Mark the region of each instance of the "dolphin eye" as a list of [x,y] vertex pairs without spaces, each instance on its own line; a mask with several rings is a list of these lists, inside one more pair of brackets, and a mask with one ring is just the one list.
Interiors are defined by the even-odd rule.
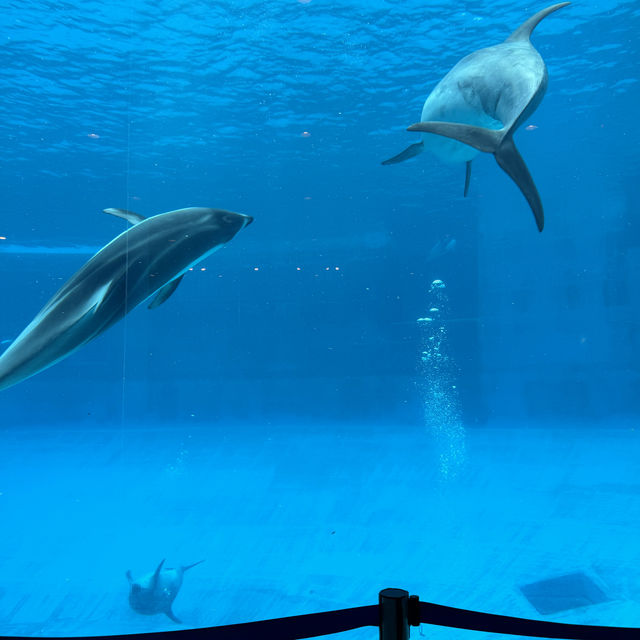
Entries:
[[223,221],[226,223],[230,224],[234,222],[234,217],[230,215],[227,214],[223,216]]

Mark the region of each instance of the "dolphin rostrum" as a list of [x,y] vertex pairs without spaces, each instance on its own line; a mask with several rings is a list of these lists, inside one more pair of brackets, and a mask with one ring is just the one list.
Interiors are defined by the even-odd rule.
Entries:
[[571,2],[560,2],[540,11],[527,20],[500,44],[473,52],[458,62],[435,87],[424,103],[420,122],[410,126],[407,130],[423,132],[422,141],[411,145],[401,153],[381,163],[390,164],[404,161],[417,155],[427,148],[444,161],[466,161],[465,197],[468,192],[472,160],[479,151],[493,153],[499,165],[517,184],[532,209],[539,232],[544,228],[544,216],[542,202],[527,167],[515,146],[513,139],[514,132],[538,107],[545,93],[548,82],[547,68],[542,58],[530,42],[531,33],[542,19]]
[[204,561],[202,560],[190,565],[177,568],[163,568],[165,560],[163,558],[154,573],[144,576],[138,580],[134,580],[130,570],[125,573],[130,585],[129,602],[132,609],[138,613],[145,615],[152,615],[164,612],[173,622],[182,623],[174,614],[172,610],[172,605],[183,582],[184,572]]
[[122,209],[105,209],[106,213],[123,217],[134,225],[119,235],[97,253],[66,282],[0,357],[0,390],[11,386],[55,364],[109,328],[140,303],[155,294],[149,308],[156,308],[172,294],[187,270],[232,239],[234,235],[254,219],[249,216],[219,209],[201,208],[186,208],[160,214],[147,218]]

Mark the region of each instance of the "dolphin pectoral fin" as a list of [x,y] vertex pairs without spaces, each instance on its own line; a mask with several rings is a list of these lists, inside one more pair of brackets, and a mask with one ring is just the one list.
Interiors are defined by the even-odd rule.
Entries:
[[134,225],[140,222],[146,218],[141,215],[131,211],[125,209],[115,208],[108,208],[103,210],[103,212],[112,215],[122,218],[129,222],[130,224]]
[[183,571],[185,571],[194,567],[204,562],[204,558],[203,560],[198,561],[190,565],[184,566],[182,568]]
[[467,197],[470,183],[471,173],[471,169],[472,161],[467,161],[466,163],[465,180],[464,193],[464,197]]
[[150,303],[147,308],[150,309],[155,309],[166,301],[174,292],[180,283],[184,275],[184,274],[168,283],[161,288]]
[[414,131],[431,133],[454,139],[470,146],[480,151],[485,152],[494,153],[499,146],[505,134],[505,130],[499,130],[458,123],[433,121],[415,123],[408,128],[407,131]]
[[541,233],[544,227],[544,215],[542,203],[539,194],[527,167],[520,154],[514,144],[512,136],[506,136],[499,148],[495,151],[494,155],[499,166],[509,175],[519,188],[529,204],[534,215],[538,229]]
[[413,144],[408,147],[403,151],[395,156],[382,162],[381,165],[386,165],[399,163],[412,158],[420,154],[424,149],[424,145],[422,141],[421,142]]
[[172,611],[171,607],[168,608],[168,609],[163,612],[174,622],[182,625],[182,621],[178,618],[175,615]]

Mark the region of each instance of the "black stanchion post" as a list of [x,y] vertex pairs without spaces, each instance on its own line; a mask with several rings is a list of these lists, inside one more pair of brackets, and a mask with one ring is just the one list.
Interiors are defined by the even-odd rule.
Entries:
[[390,588],[380,591],[379,596],[380,630],[380,640],[409,640],[409,620],[408,616],[409,602],[409,593],[401,589]]

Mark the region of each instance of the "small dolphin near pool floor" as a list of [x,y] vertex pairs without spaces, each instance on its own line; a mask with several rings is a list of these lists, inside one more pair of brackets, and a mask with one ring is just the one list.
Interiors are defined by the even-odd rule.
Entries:
[[185,571],[204,561],[201,560],[193,564],[176,568],[164,568],[164,558],[153,573],[134,580],[130,570],[125,573],[130,586],[129,603],[134,611],[143,615],[154,615],[162,612],[173,621],[178,623],[182,621],[176,617],[172,610],[172,605],[182,585]]
[[[639,544],[640,494],[637,465],[640,454],[640,431],[628,425],[495,426],[466,428],[466,461],[455,477],[445,477],[437,464],[438,444],[423,426],[392,425],[300,424],[272,425],[141,425],[10,430],[9,424],[0,433],[0,516],[4,525],[0,553],[0,635],[61,636],[121,634],[229,624],[374,604],[380,589],[399,586],[429,602],[513,616],[589,624],[635,626],[640,618]],[[129,567],[133,577],[143,576],[163,558],[208,560],[187,576],[176,600],[181,626],[162,615],[139,615],[129,607],[123,571]],[[423,631],[430,638],[463,638],[464,632],[434,627]],[[375,638],[377,630],[369,628],[346,633],[340,638]]]

